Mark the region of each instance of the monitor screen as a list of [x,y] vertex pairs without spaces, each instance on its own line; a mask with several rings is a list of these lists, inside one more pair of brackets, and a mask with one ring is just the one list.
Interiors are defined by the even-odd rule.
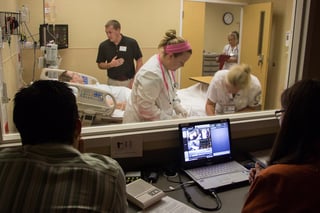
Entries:
[[183,149],[183,162],[201,161],[211,160],[215,158],[221,158],[221,156],[231,156],[231,147],[230,126],[228,118],[222,120],[217,120],[205,122],[199,122],[184,124],[179,125],[180,137]]

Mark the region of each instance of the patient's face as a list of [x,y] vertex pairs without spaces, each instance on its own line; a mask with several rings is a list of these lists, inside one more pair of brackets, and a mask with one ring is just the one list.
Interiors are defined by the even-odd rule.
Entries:
[[71,78],[70,82],[75,83],[84,84],[83,78],[77,73],[69,71],[67,71],[67,75],[71,77]]

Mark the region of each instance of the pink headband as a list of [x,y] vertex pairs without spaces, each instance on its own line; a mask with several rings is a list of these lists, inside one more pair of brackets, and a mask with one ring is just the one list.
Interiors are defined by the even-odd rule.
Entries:
[[191,48],[190,44],[186,41],[185,42],[174,44],[170,44],[165,46],[164,49],[166,53],[180,53],[191,50]]

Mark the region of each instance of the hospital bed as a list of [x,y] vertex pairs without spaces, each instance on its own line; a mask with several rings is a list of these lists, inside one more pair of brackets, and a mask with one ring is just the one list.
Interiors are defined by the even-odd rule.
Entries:
[[[80,117],[84,126],[89,126],[95,123],[100,123],[104,120],[110,122],[113,114],[116,108],[116,101],[113,95],[101,89],[94,87],[94,84],[98,83],[97,79],[91,76],[80,73],[78,73],[84,80],[85,84],[79,84],[68,82],[67,83],[72,90],[76,98],[79,114]],[[40,79],[45,80],[58,80],[58,76],[66,70],[48,68],[44,68],[40,75]]]
[[207,94],[208,84],[202,83],[194,83],[196,84],[190,86],[186,88],[180,89],[177,92],[178,96],[181,101],[182,106],[188,111],[188,117],[200,117],[207,116],[205,110],[205,106],[207,98]]
[[[205,110],[206,96],[208,85],[201,83],[197,83],[189,87],[182,89],[177,90],[178,97],[180,98],[182,104],[188,112],[188,117],[199,117],[206,116]],[[87,85],[73,85],[80,89],[83,94],[86,88],[85,92],[94,96],[94,91],[98,91],[98,89],[90,87],[90,84],[95,84],[99,83],[97,79],[91,76],[76,72],[83,78]],[[108,122],[117,123],[121,123],[122,121],[123,111],[116,109],[108,111],[108,109],[106,109],[109,113],[105,114],[101,119],[96,119],[92,122],[101,123],[98,121],[104,120],[108,120]],[[66,70],[46,68],[41,71],[40,79],[46,79],[57,80],[59,75]],[[89,100],[83,98],[80,104],[80,98],[77,99],[78,103],[80,109],[90,112],[90,108],[91,110],[96,111],[95,107],[90,105]],[[96,117],[104,113],[97,110]]]
[[[40,75],[40,79],[54,80],[58,80],[59,75],[65,71],[67,71],[63,69],[45,68],[41,70],[42,71]],[[95,77],[81,73],[77,72],[75,72],[75,73],[79,74],[82,78],[84,82],[84,84],[97,84],[98,82],[98,81]],[[73,72],[75,71],[71,71]]]

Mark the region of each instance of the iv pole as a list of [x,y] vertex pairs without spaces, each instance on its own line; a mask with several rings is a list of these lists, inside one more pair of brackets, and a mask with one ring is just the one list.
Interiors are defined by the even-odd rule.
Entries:
[[46,13],[45,8],[45,0],[43,0],[43,26],[42,30],[43,36],[43,45],[45,46],[47,42],[46,41],[46,35],[47,27],[45,21],[45,11]]

